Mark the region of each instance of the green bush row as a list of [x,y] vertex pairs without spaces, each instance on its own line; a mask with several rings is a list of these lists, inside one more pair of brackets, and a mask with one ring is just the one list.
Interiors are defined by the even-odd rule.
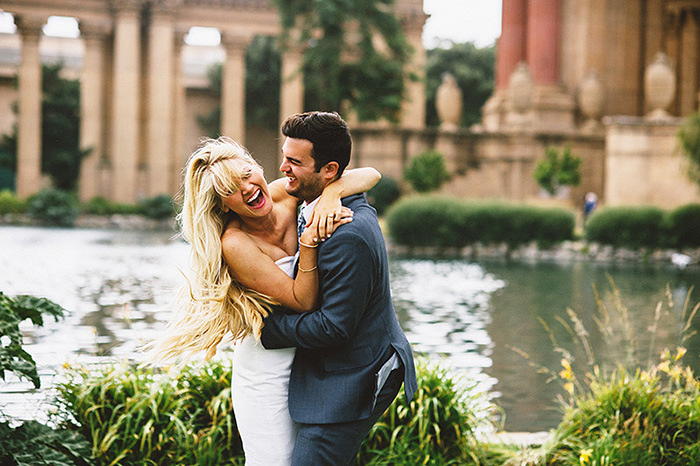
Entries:
[[575,221],[574,214],[563,208],[546,208],[497,202],[477,202],[439,196],[408,197],[399,201],[390,208],[386,217],[390,236],[396,244],[409,246],[462,247],[476,243],[488,244],[505,243],[512,247],[534,241],[547,245],[571,239],[574,231]]
[[588,241],[620,247],[638,248],[643,247],[655,248],[662,247],[682,248],[687,247],[700,247],[700,204],[688,204],[669,211],[650,206],[638,207],[610,207],[594,212],[588,220],[586,226],[586,237]]
[[95,197],[82,204],[77,199],[74,195],[65,191],[53,189],[44,189],[30,197],[25,201],[20,199],[12,192],[8,190],[0,191],[0,215],[25,213],[29,216],[43,223],[52,225],[69,226],[73,225],[76,218],[80,213],[96,215],[129,214],[142,215],[149,218],[158,219],[164,219],[175,216],[176,212],[172,197],[165,194],[143,199],[136,204],[129,204],[112,202],[102,197]]

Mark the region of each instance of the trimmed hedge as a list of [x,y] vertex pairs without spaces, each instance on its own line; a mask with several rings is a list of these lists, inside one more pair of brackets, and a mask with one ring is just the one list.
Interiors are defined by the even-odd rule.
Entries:
[[680,207],[668,213],[664,226],[668,234],[669,240],[672,246],[679,247],[700,247],[700,204],[689,204]]
[[612,207],[596,211],[588,220],[586,228],[586,237],[589,241],[621,247],[639,248],[644,247],[661,247],[664,236],[662,224],[664,217],[664,211],[658,207],[645,206],[643,207]]
[[387,211],[387,223],[392,240],[397,244],[406,246],[463,247],[473,243],[492,244],[505,243],[512,247],[534,241],[544,244],[549,244],[572,239],[575,223],[574,213],[560,208],[545,208],[494,202],[475,202],[440,196],[409,197],[399,201]]

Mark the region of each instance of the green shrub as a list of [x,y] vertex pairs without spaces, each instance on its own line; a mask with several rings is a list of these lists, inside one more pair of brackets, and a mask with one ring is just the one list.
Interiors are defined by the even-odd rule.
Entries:
[[700,247],[700,204],[689,204],[677,208],[669,212],[665,222],[665,226],[669,235],[671,245],[678,248],[691,247]]
[[410,403],[406,402],[404,391],[400,391],[394,402],[372,428],[361,448],[356,463],[365,465],[376,464],[437,464],[441,465],[464,464],[468,460],[475,463],[480,454],[475,434],[479,428],[490,425],[486,415],[490,407],[485,393],[476,386],[460,386],[446,368],[419,357],[416,361],[418,389]]
[[590,391],[575,398],[555,433],[556,444],[548,452],[547,464],[589,464],[651,464],[677,465],[700,464],[700,385],[689,368],[683,368],[675,361],[667,360],[654,369],[636,372],[632,374],[621,368],[606,377],[596,373],[590,385]]
[[27,214],[31,217],[43,223],[52,225],[69,226],[73,225],[78,214],[77,201],[73,195],[64,191],[53,189],[44,189],[30,197],[28,201]]
[[437,196],[403,198],[387,211],[387,223],[392,240],[397,244],[413,247],[433,246],[438,247],[463,247],[474,243],[491,244],[505,243],[512,247],[534,241],[547,245],[572,238],[575,221],[574,215],[565,209],[543,208],[492,202],[477,202]]
[[174,217],[176,213],[173,201],[171,196],[165,194],[143,199],[139,203],[141,210],[146,217],[154,219],[164,219]]
[[98,196],[91,199],[82,205],[82,211],[87,214],[96,215],[108,215],[117,214],[128,215],[143,214],[143,206],[135,204],[117,203],[110,201],[103,197]]
[[696,112],[689,115],[677,132],[677,136],[682,150],[686,157],[689,163],[688,172],[689,178],[700,185],[700,113]]
[[442,154],[436,151],[426,150],[411,160],[409,164],[405,167],[403,174],[405,180],[409,182],[414,190],[418,192],[428,192],[438,190],[450,177],[446,167],[444,158]]
[[231,375],[230,362],[210,362],[196,367],[190,366],[172,375],[155,369],[137,368],[126,365],[109,365],[93,372],[81,367],[68,367],[66,381],[58,385],[57,420],[60,424],[80,431],[92,444],[92,454],[100,465],[117,464],[229,464],[233,461],[241,462],[242,449],[232,410],[230,389]]
[[15,193],[9,190],[2,190],[0,193],[0,215],[9,214],[13,214],[22,213],[26,208],[26,204],[15,195]]
[[50,465],[61,466],[93,464],[90,454],[90,444],[79,433],[65,429],[54,429],[35,421],[27,421],[17,427],[11,427],[8,423],[0,422],[0,464],[9,466],[16,465]]
[[367,192],[367,197],[369,202],[377,211],[378,215],[383,215],[391,204],[398,200],[401,195],[400,187],[396,181],[392,177],[383,176],[375,186]]
[[586,227],[586,237],[588,241],[620,247],[638,248],[643,247],[657,247],[662,245],[663,237],[663,229],[664,211],[658,207],[611,207],[594,212],[588,220]]
[[561,158],[559,151],[553,147],[547,147],[545,150],[545,158],[539,161],[536,165],[533,176],[539,186],[551,194],[555,194],[558,187],[563,186],[578,186],[581,180],[580,169],[582,158],[571,155],[571,146],[566,146],[561,152]]

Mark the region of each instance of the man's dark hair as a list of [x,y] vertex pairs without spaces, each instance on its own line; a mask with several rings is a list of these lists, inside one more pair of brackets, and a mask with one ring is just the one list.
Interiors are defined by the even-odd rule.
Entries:
[[336,112],[320,112],[316,111],[292,115],[283,122],[281,130],[284,135],[291,138],[308,140],[313,144],[312,155],[315,162],[315,171],[317,172],[330,161],[338,162],[339,168],[337,177],[340,177],[349,163],[352,145],[350,133],[346,122]]

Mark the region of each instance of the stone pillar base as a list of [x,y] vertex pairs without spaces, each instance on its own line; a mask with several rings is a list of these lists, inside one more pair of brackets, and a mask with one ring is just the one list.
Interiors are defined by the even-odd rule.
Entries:
[[505,124],[506,108],[506,90],[496,90],[492,96],[486,102],[482,110],[482,120],[483,126],[485,131],[493,132],[501,130]]
[[564,92],[557,86],[535,86],[529,109],[524,113],[520,114],[509,108],[506,118],[506,128],[510,130],[525,130],[534,132],[563,133],[575,133],[574,111],[575,105],[573,97]]

